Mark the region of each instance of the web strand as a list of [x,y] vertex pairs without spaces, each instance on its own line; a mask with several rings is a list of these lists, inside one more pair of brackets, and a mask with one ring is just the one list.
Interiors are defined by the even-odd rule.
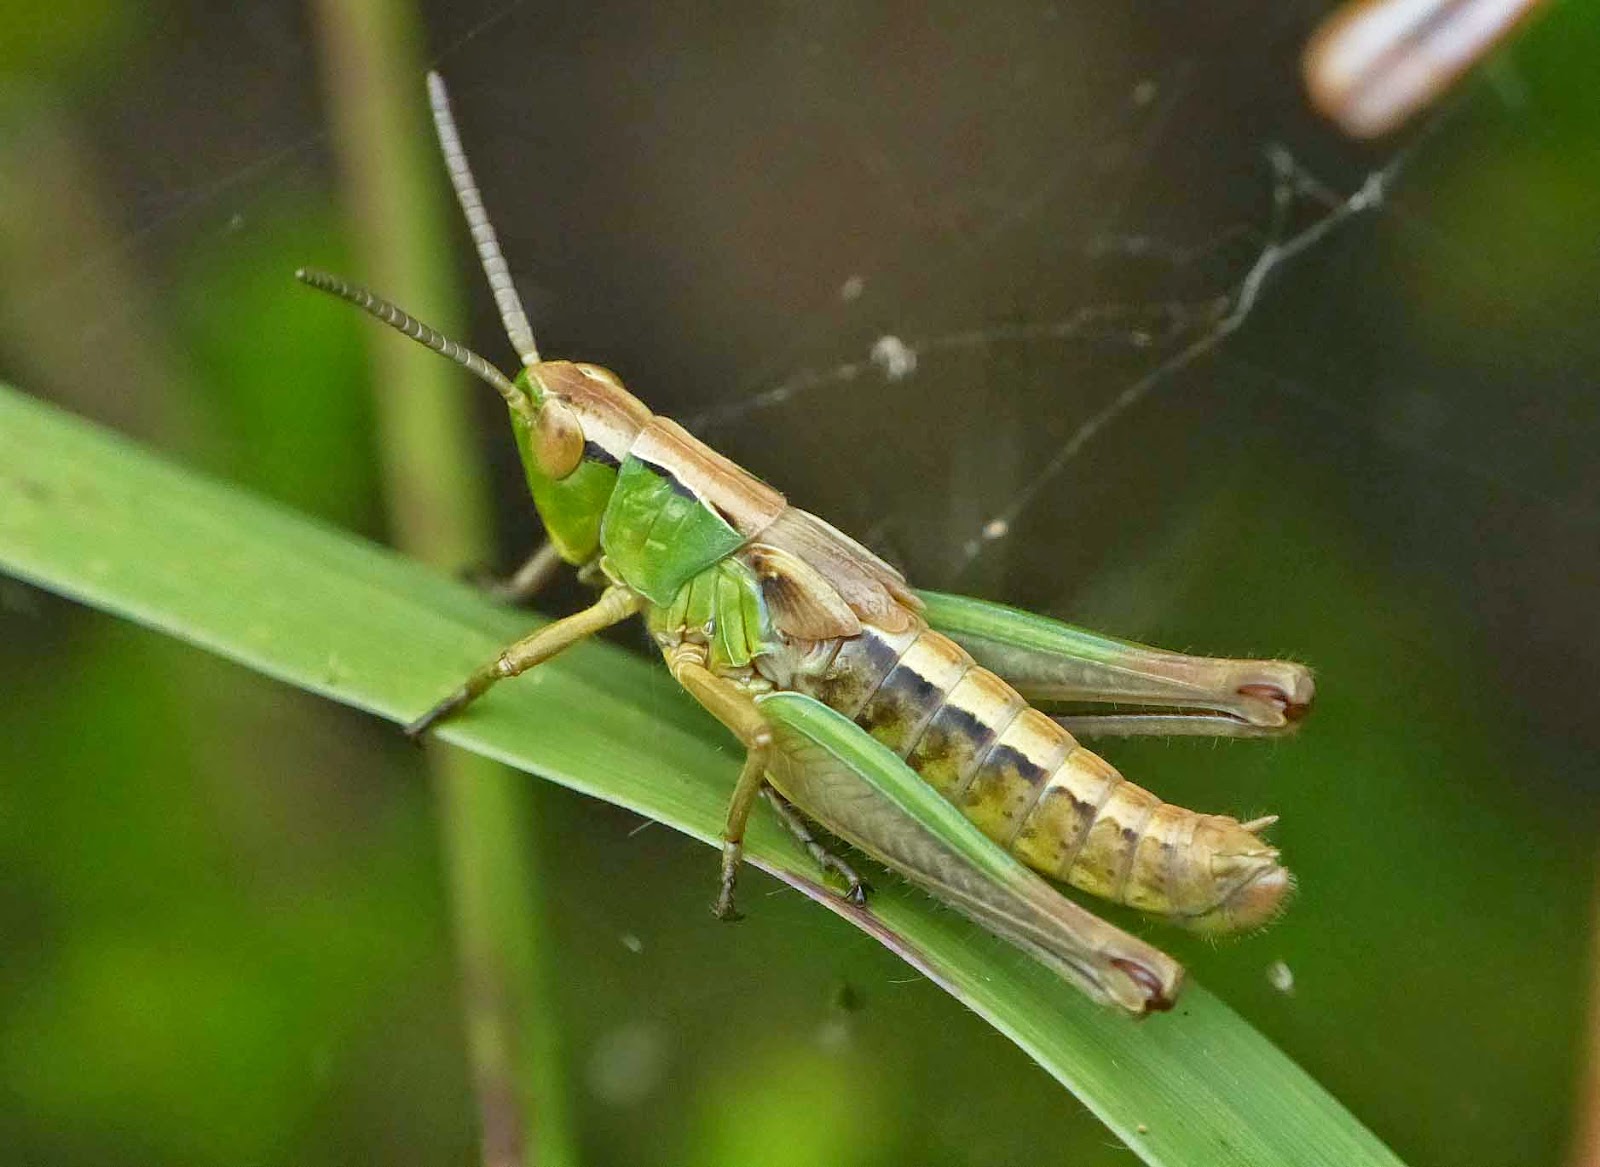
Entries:
[[882,356],[884,341],[893,341],[915,360],[924,355],[988,349],[998,345],[1072,341],[1117,343],[1141,351],[1170,344],[1200,321],[1210,323],[1216,316],[1217,302],[1214,298],[1199,302],[1174,301],[1148,305],[1114,304],[1083,307],[1060,320],[1036,323],[1013,323],[974,328],[911,340],[880,336],[867,357],[820,369],[803,369],[767,388],[689,417],[685,424],[695,431],[730,425],[818,389],[850,383],[878,368],[896,380]]
[[1284,149],[1273,147],[1268,155],[1274,173],[1273,210],[1266,243],[1232,293],[1221,302],[1226,306],[1210,329],[1126,386],[1079,425],[1038,473],[963,544],[954,572],[958,576],[968,570],[989,548],[1010,535],[1018,520],[1047,487],[1101,433],[1137,405],[1166,380],[1213,352],[1249,319],[1268,280],[1282,267],[1294,261],[1352,218],[1383,206],[1390,184],[1410,153],[1398,155],[1385,168],[1372,172],[1355,192],[1336,202],[1328,212],[1302,230],[1286,238],[1287,225],[1297,200],[1307,192],[1326,192]]

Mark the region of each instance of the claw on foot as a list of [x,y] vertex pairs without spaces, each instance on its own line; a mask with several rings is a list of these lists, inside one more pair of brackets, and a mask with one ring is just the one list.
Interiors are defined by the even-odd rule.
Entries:
[[412,743],[420,745],[425,735],[439,722],[453,715],[470,703],[476,694],[470,685],[461,688],[444,700],[435,705],[404,727],[403,732]]
[[413,745],[422,745],[427,734],[435,724],[452,711],[448,701],[429,710],[405,726],[402,731]]
[[864,907],[867,902],[867,896],[871,888],[847,862],[832,854],[824,851],[819,858],[821,866],[839,876],[846,886],[842,895],[846,901],[857,907]]

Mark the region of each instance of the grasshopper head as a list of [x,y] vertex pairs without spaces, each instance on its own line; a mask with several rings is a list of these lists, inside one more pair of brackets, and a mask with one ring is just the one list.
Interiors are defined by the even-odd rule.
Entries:
[[599,366],[566,361],[540,361],[525,367],[515,381],[530,404],[528,410],[510,409],[510,417],[529,488],[549,538],[568,562],[580,565],[598,554],[601,519],[614,487],[619,466],[651,412],[625,389],[616,375]]
[[651,417],[650,411],[624,387],[615,373],[596,365],[566,361],[542,361],[525,368],[515,381],[532,407],[528,410],[511,409],[511,418],[524,454],[524,464],[531,483],[537,478],[559,483],[580,469],[586,459],[616,468],[627,453],[640,429]]
[[345,299],[414,340],[448,357],[496,389],[506,401],[529,487],[550,539],[568,563],[583,564],[599,553],[600,522],[615,484],[620,462],[650,414],[612,372],[595,365],[541,359],[529,323],[462,149],[441,77],[430,72],[428,85],[435,126],[449,175],[465,215],[509,339],[524,366],[513,380],[467,347],[449,339],[367,290],[325,273],[303,269],[295,274],[305,283]]

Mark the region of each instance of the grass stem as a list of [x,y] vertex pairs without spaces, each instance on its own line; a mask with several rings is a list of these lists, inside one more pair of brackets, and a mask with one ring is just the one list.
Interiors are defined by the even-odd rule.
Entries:
[[[525,777],[479,757],[436,746],[428,752],[448,868],[462,986],[467,1048],[481,1115],[483,1161],[493,1167],[556,1166],[573,1161],[543,935],[534,844],[535,790]],[[423,110],[423,77],[414,12],[398,0],[317,0],[315,6],[338,154],[344,171],[362,281],[394,296],[447,334],[459,334],[459,313],[453,294],[445,197]],[[406,553],[443,570],[458,571],[490,560],[490,511],[471,431],[469,391],[451,365],[373,329],[372,350],[380,451],[393,538]]]

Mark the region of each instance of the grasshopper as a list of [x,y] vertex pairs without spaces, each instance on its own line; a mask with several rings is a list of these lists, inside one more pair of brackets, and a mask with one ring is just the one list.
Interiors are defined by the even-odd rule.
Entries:
[[1276,916],[1292,883],[1261,831],[1275,820],[1204,815],[1163,802],[1078,743],[1074,735],[1199,734],[1263,737],[1291,732],[1312,701],[1312,676],[1298,663],[1189,657],[1110,638],[997,604],[913,589],[891,565],[647,407],[602,366],[542,358],[462,150],[442,79],[429,74],[430,99],[441,150],[520,368],[514,378],[365,289],[321,272],[297,272],[302,282],[340,297],[467,369],[503,396],[531,494],[550,544],[519,573],[514,591],[526,594],[555,566],[570,565],[601,590],[597,602],[510,645],[406,728],[413,739],[460,712],[494,685],[627,618],[642,616],[675,681],[743,744],[746,756],[726,812],[716,916],[735,919],[734,893],[747,820],[761,795],[852,900],[864,903],[864,884],[849,864],[817,843],[807,824],[814,822],[1031,954],[1094,998],[1136,1015],[1172,1007],[1184,972],[1174,959],[1071,902],[1041,875],[1211,935],[1255,928]]

